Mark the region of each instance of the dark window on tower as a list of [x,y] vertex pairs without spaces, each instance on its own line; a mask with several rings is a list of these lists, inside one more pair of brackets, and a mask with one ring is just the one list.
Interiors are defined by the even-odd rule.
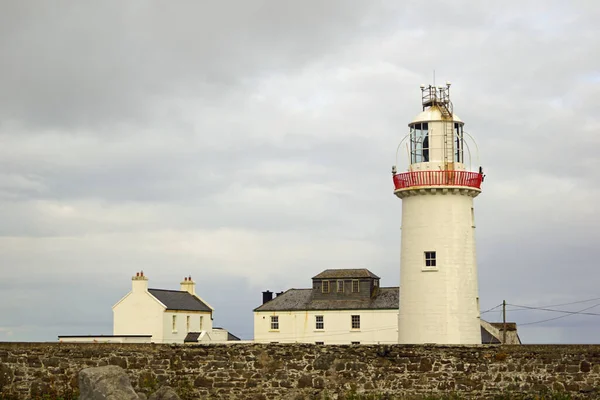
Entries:
[[359,292],[359,281],[357,280],[353,280],[352,283],[352,292],[354,293]]
[[426,251],[425,254],[425,266],[428,267],[436,267],[436,252],[434,251]]

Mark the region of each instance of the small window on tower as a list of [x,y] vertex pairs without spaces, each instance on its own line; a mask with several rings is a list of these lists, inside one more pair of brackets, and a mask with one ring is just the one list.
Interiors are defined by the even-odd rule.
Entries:
[[337,283],[337,292],[340,293],[344,291],[344,281],[340,280],[338,280]]
[[357,293],[355,292],[359,292],[359,281],[357,280],[353,280],[352,283],[352,292]]
[[329,281],[323,281],[322,284],[322,293],[329,293],[330,290],[329,285]]
[[426,251],[425,254],[425,266],[428,267],[436,267],[436,252],[434,251]]

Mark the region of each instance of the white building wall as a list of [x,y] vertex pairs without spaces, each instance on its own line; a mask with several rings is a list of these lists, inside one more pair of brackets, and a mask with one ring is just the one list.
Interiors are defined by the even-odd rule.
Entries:
[[[455,193],[452,188],[445,195],[439,187],[434,194],[428,190],[402,198],[401,268],[398,342],[403,343],[481,344],[473,212],[473,199],[470,195]],[[436,268],[425,268],[425,251],[436,251]]]
[[[212,327],[211,312],[173,311],[169,310],[164,312],[162,317],[163,331],[163,343],[183,343],[184,340],[188,332],[212,331]],[[173,329],[173,318],[175,315],[175,329]],[[190,317],[189,331],[188,329],[187,318]],[[202,330],[200,326],[200,320],[202,317]]]
[[[357,341],[362,344],[397,343],[398,333],[398,309],[391,310],[338,310],[316,311],[286,311],[278,312],[266,311],[254,313],[254,341],[261,343],[277,342],[282,343],[307,343],[324,342],[324,344],[350,344]],[[360,315],[360,329],[351,329],[351,315]],[[324,330],[316,329],[316,315],[322,315],[324,319]],[[271,316],[279,316],[279,330],[271,330]]]
[[107,336],[99,335],[97,336],[58,336],[59,342],[68,343],[151,343],[152,341],[151,337],[131,336]]
[[162,315],[164,312],[164,306],[159,302],[146,290],[142,287],[138,288],[134,286],[134,290],[113,307],[113,335],[152,335],[152,342],[161,343],[164,337],[163,334]]

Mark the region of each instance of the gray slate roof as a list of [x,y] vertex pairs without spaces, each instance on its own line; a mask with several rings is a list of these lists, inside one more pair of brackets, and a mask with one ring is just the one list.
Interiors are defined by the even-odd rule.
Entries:
[[197,342],[198,342],[198,339],[201,333],[202,332],[188,332],[185,338],[184,339],[184,343]]
[[367,269],[328,269],[311,278],[314,279],[328,279],[351,278],[373,278],[378,279],[380,278]]
[[371,309],[398,309],[399,305],[399,287],[381,287],[377,296],[373,298],[361,299],[351,299],[337,300],[333,299],[325,300],[313,300],[312,295],[313,289],[290,289],[266,303],[256,308],[254,311],[294,311],[317,310],[348,310]]
[[209,307],[199,299],[186,291],[181,291],[157,289],[148,289],[149,293],[151,294],[167,307],[167,310],[197,311],[211,311],[210,307]]

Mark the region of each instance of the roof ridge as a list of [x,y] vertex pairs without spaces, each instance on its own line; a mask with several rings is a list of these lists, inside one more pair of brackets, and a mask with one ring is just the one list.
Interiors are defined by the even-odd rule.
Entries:
[[178,290],[167,289],[163,289],[149,288],[148,290],[162,291],[173,292],[181,293],[185,293],[192,294],[186,291]]

